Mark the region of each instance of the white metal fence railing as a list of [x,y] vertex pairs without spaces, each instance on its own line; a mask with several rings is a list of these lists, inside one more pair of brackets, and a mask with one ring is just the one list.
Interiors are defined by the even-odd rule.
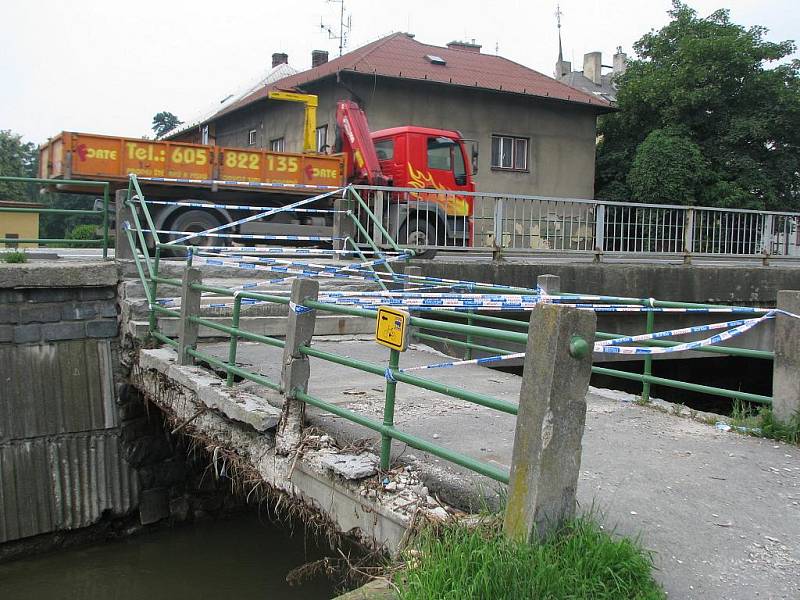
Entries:
[[593,253],[800,257],[800,213],[758,211],[684,206],[604,202],[591,200],[513,195],[507,195],[367,186],[355,186],[356,193],[360,194],[399,245],[413,248],[451,250],[471,248],[486,251],[537,252],[589,252]]

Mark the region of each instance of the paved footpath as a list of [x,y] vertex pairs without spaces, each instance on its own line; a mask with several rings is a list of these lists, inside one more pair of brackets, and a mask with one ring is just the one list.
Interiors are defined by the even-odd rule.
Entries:
[[[579,493],[581,511],[597,510],[605,527],[626,535],[639,536],[643,545],[654,553],[656,576],[671,598],[709,599],[800,598],[800,447],[718,431],[712,426],[632,403],[627,395],[591,388],[589,396]],[[508,467],[514,431],[514,417],[402,384],[398,385],[396,426],[474,457]],[[312,359],[309,393],[379,419],[383,404],[383,378]],[[457,503],[474,501],[478,489],[490,497],[498,487],[493,482],[394,442],[395,453],[417,457],[430,489]],[[516,402],[521,380],[517,376],[474,366],[421,371],[415,374]],[[388,352],[370,340],[326,341],[315,338],[314,347],[386,365]],[[279,350],[259,345],[239,343],[239,357],[242,362],[276,379],[280,366]],[[340,442],[373,437],[370,431],[334,417],[309,411],[309,420],[331,432]],[[443,362],[443,356],[421,346],[404,353],[400,367]],[[205,345],[203,349],[227,358],[227,344]]]

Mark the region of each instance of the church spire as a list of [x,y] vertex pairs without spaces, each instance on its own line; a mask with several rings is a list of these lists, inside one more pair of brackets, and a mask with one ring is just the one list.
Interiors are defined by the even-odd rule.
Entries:
[[560,79],[571,72],[571,62],[567,61],[564,61],[563,56],[561,33],[561,17],[563,14],[560,8],[558,4],[555,14],[557,21],[559,52],[554,74],[556,79]]

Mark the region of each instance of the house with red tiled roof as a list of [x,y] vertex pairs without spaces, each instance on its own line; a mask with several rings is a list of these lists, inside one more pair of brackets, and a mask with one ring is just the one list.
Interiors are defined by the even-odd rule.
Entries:
[[303,109],[299,104],[267,99],[270,90],[289,90],[318,95],[317,134],[319,151],[329,151],[334,144],[336,101],[343,99],[356,100],[366,112],[372,131],[409,124],[460,131],[464,138],[478,141],[480,151],[476,176],[478,191],[502,193],[587,198],[593,198],[596,121],[598,115],[614,110],[605,99],[576,89],[525,66],[502,57],[482,53],[480,44],[453,41],[445,47],[424,44],[405,33],[394,33],[329,61],[325,52],[312,52],[312,68],[266,84],[230,103],[192,129],[170,137],[184,141],[200,141],[199,134],[206,126],[209,142],[227,146],[268,148],[289,152],[301,152]]

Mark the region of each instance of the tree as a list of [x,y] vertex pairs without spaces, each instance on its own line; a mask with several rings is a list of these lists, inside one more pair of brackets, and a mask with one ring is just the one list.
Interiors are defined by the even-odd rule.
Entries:
[[[6,176],[29,177],[35,177],[38,166],[38,156],[36,146],[32,143],[23,143],[21,135],[13,133],[9,130],[0,130],[0,175]],[[27,201],[35,199],[35,189],[25,183],[0,181],[0,200],[10,200]]]
[[[42,186],[34,183],[10,182],[0,181],[0,200],[13,200],[39,203],[48,208],[71,209],[86,209],[92,207],[93,200],[90,196],[49,192],[44,194],[40,193]],[[23,142],[21,136],[8,130],[0,130],[0,175],[26,177],[36,177],[38,172],[38,152],[35,144]],[[99,222],[99,217],[42,213],[40,217],[40,237],[62,239],[77,225],[90,221]]]
[[183,123],[183,122],[179,120],[177,116],[170,112],[166,111],[163,111],[156,114],[153,118],[153,123],[152,128],[157,137],[161,137],[174,129]]
[[707,168],[700,149],[683,130],[675,128],[653,130],[637,148],[626,181],[633,201],[647,203],[696,204],[698,198],[702,196],[702,186],[708,179]]
[[596,189],[598,198],[624,201],[695,202],[708,205],[768,209],[798,209],[800,189],[800,61],[785,62],[768,69],[767,65],[790,55],[796,47],[789,41],[777,43],[765,41],[766,28],[757,26],[745,28],[730,21],[728,10],[719,10],[704,18],[679,0],[674,0],[670,23],[658,31],[650,31],[633,46],[639,59],[633,60],[618,81],[618,112],[602,117],[599,127],[600,141],[597,152]]

